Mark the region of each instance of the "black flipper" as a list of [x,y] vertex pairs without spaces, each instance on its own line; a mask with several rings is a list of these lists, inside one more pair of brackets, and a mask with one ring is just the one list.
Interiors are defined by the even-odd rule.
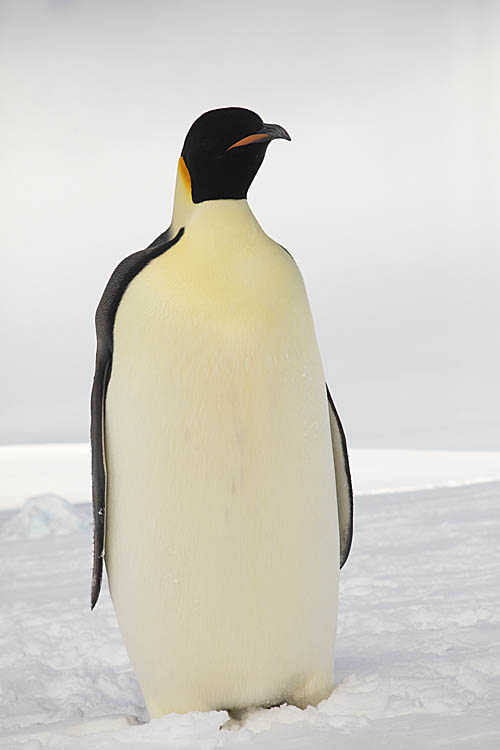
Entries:
[[105,435],[104,434],[106,393],[112,370],[113,342],[113,329],[118,306],[127,287],[134,277],[152,260],[166,251],[179,241],[184,231],[182,227],[174,238],[168,239],[169,230],[160,235],[150,246],[127,257],[119,264],[109,279],[97,309],[95,318],[97,341],[96,361],[91,400],[92,491],[94,527],[93,568],[91,590],[91,609],[97,602],[101,587],[103,567],[106,493]]
[[[348,558],[352,543],[353,531],[353,516],[354,510],[352,485],[346,439],[344,431],[327,385],[326,385],[329,413],[331,435],[335,472],[338,516],[339,522],[340,568],[342,568]],[[281,246],[293,261],[293,257],[285,247]]]
[[330,426],[335,470],[339,529],[340,555],[340,569],[344,565],[348,557],[352,543],[353,531],[353,493],[346,439],[342,425],[327,385],[326,387],[329,410]]

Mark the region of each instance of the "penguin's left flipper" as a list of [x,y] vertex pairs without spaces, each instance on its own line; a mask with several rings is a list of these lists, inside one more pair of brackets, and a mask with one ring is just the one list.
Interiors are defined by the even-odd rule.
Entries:
[[342,425],[327,385],[326,386],[329,414],[332,445],[335,471],[339,528],[340,558],[340,569],[344,565],[348,557],[352,543],[353,531],[353,493],[346,439]]
[[[348,558],[352,543],[353,533],[353,493],[346,437],[338,414],[329,390],[326,384],[331,436],[335,471],[338,515],[339,524],[340,568],[342,568]],[[282,248],[295,263],[294,258],[286,248],[281,245]]]
[[125,258],[114,271],[107,284],[98,306],[95,317],[97,341],[96,361],[91,400],[91,432],[93,517],[94,523],[93,566],[91,589],[91,609],[97,603],[101,586],[103,569],[106,499],[105,422],[105,407],[107,387],[111,376],[113,352],[113,329],[117,310],[127,286],[138,273],[152,260],[165,252],[182,238],[184,227],[174,237],[170,238],[170,229],[160,235],[148,247]]

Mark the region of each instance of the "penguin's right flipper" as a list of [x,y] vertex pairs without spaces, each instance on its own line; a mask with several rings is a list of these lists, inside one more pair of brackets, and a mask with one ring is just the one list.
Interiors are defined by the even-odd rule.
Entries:
[[91,589],[91,609],[93,609],[98,599],[102,581],[104,546],[105,512],[106,482],[104,430],[104,417],[105,397],[111,371],[112,352],[98,336],[95,370],[91,398],[91,433],[92,475],[93,518],[94,522],[93,565]]
[[118,306],[127,287],[134,277],[152,260],[165,252],[179,241],[185,231],[182,227],[174,238],[170,238],[170,229],[158,236],[148,247],[129,256],[120,263],[110,277],[98,306],[95,317],[97,341],[96,363],[91,398],[91,431],[93,515],[94,523],[93,565],[91,589],[91,609],[97,603],[101,586],[103,569],[106,499],[107,480],[106,473],[105,442],[105,412],[106,394],[112,370],[113,344],[113,329]]
[[337,502],[339,526],[340,554],[340,569],[344,565],[348,557],[352,543],[353,531],[353,493],[346,439],[342,425],[327,385],[326,387],[328,404],[336,483]]

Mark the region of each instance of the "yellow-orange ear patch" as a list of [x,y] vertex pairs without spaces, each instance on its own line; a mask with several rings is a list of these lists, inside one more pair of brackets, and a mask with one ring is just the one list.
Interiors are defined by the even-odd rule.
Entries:
[[179,158],[178,169],[179,173],[184,184],[184,185],[191,195],[191,179],[189,171],[185,162],[182,156]]
[[236,142],[229,147],[226,152],[234,148],[243,146],[248,145],[252,143],[259,142],[265,140],[270,140],[269,134],[265,133],[259,133],[250,135]]

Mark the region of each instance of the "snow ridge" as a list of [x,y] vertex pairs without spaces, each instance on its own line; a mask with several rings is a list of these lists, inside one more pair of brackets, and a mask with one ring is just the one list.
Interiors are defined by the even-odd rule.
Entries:
[[67,534],[85,530],[89,525],[88,517],[78,508],[60,496],[53,494],[44,494],[27,499],[21,510],[3,523],[0,527],[0,540],[8,541],[13,540],[42,538],[46,536]]

